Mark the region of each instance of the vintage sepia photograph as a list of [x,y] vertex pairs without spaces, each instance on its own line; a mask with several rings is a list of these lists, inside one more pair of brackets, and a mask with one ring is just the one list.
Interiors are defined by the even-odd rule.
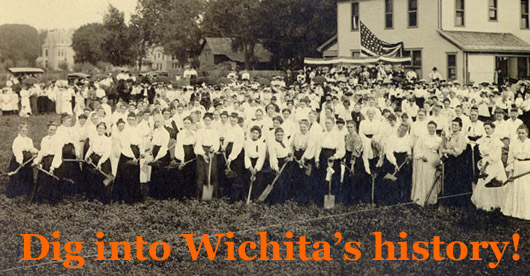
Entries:
[[0,275],[503,275],[530,275],[530,0],[0,0]]

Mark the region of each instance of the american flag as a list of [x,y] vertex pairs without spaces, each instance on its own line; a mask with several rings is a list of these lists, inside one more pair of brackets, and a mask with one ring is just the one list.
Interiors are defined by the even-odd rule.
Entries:
[[382,56],[387,57],[401,57],[403,49],[403,42],[395,43],[388,43],[383,41],[378,38],[360,21],[360,41],[361,55],[365,56],[374,57],[378,57]]

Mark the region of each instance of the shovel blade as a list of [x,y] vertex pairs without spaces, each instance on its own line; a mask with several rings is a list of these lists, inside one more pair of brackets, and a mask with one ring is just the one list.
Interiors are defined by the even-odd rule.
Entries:
[[395,182],[397,179],[398,178],[391,174],[386,174],[384,177],[384,179],[389,180],[393,182]]
[[212,199],[213,191],[213,185],[203,185],[202,200],[204,201],[208,201]]
[[490,188],[494,188],[501,187],[507,184],[508,182],[509,181],[504,182],[500,181],[495,178],[490,181],[490,182],[485,185],[485,187]]
[[324,200],[324,209],[330,209],[334,208],[335,204],[335,196],[333,195],[325,195]]
[[269,184],[264,190],[260,196],[258,197],[258,201],[263,202],[268,196],[271,192],[274,186]]

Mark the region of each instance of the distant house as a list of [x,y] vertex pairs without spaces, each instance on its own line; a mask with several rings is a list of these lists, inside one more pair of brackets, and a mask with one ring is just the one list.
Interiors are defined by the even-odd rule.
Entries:
[[[236,66],[240,68],[244,67],[245,58],[244,51],[233,51],[232,46],[232,38],[207,38],[209,37],[203,39],[201,50],[199,57],[200,67],[202,68],[219,64],[225,62],[233,62]],[[254,55],[258,59],[257,69],[271,69],[271,59],[272,55],[260,42],[255,46]]]
[[160,46],[155,46],[157,47],[152,47],[147,50],[147,54],[143,61],[144,65],[142,66],[142,70],[149,71],[153,70],[158,71],[165,71],[165,72],[177,70],[181,67],[175,55],[169,55],[164,53],[164,48]]
[[72,47],[72,37],[75,30],[71,29],[67,30],[63,29],[55,29],[53,30],[49,30],[46,35],[45,42],[42,46],[42,51],[40,60],[41,66],[55,70],[59,70],[66,67],[71,70],[74,64],[74,57],[75,53]]
[[338,57],[338,43],[337,36],[335,33],[335,35],[325,42],[318,48],[317,47],[317,51],[321,53],[323,58],[329,58]]

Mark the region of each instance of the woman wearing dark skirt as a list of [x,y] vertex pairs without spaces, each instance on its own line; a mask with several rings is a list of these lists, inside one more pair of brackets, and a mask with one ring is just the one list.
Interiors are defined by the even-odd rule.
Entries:
[[19,131],[18,136],[14,139],[12,147],[13,156],[10,162],[8,170],[11,172],[18,170],[18,172],[9,177],[9,183],[5,194],[10,198],[18,196],[29,196],[32,190],[34,182],[33,174],[33,170],[29,161],[38,151],[34,148],[32,138],[27,137],[28,131],[28,125],[24,123],[19,126]]
[[168,148],[170,137],[169,131],[164,128],[164,118],[158,114],[154,116],[154,129],[152,141],[151,153],[153,157],[151,164],[152,169],[151,174],[151,181],[149,187],[149,196],[158,199],[167,199],[175,196],[175,184],[169,176],[166,166],[168,166],[171,160]]
[[[244,196],[246,199],[250,191],[250,199],[253,200],[257,199],[261,194],[267,185],[264,180],[265,173],[266,169],[265,164],[266,153],[267,149],[266,145],[261,138],[261,128],[257,126],[253,126],[250,130],[250,139],[245,142],[244,153],[245,151],[245,168],[247,169],[244,176],[247,184],[247,195]],[[251,186],[250,184],[252,179],[255,179]]]
[[369,202],[370,186],[369,176],[366,174],[362,158],[363,144],[360,136],[356,131],[355,121],[351,120],[346,123],[348,133],[345,138],[345,150],[344,165],[346,169],[344,176],[344,186],[343,184],[344,196],[343,201],[345,205],[351,205],[360,201],[365,202]]
[[196,166],[196,156],[194,152],[194,148],[196,140],[195,133],[192,129],[192,121],[191,117],[185,117],[183,120],[183,130],[178,133],[175,149],[175,159],[179,165],[177,170],[175,171],[176,177],[170,179],[176,179],[176,189],[175,193],[177,198],[192,198],[196,193],[195,188]]
[[314,165],[315,139],[309,135],[309,121],[306,119],[302,119],[299,124],[299,131],[293,135],[291,142],[291,146],[293,153],[294,159],[297,163],[292,168],[291,176],[294,201],[301,204],[305,204],[309,202],[312,189],[310,185],[312,169]]
[[[40,166],[40,168],[53,174],[54,170],[61,165],[61,145],[57,136],[55,135],[58,127],[53,121],[47,125],[48,135],[43,137],[40,144],[41,148],[34,162],[34,166]],[[33,199],[37,202],[47,201],[51,203],[56,203],[62,200],[62,188],[59,182],[55,179],[47,174],[39,170],[37,174],[35,198]]]
[[78,146],[74,146],[79,144],[79,135],[72,126],[72,116],[64,113],[61,118],[61,124],[57,129],[56,135],[62,150],[62,158],[63,162],[56,172],[58,177],[68,181],[61,181],[63,185],[63,190],[66,195],[73,195],[83,193],[86,191],[86,181],[81,176],[80,164],[76,162],[64,161],[65,160],[71,160],[76,159],[82,155],[82,149]]
[[245,141],[244,134],[244,130],[238,125],[239,113],[232,113],[230,116],[230,125],[226,132],[225,139],[226,145],[225,152],[227,160],[226,167],[233,172],[232,178],[229,178],[229,189],[230,191],[229,196],[231,202],[239,201],[245,199],[245,189],[243,176],[244,172],[244,153],[243,149]]
[[106,176],[102,174],[112,175],[112,168],[110,158],[112,151],[112,145],[111,138],[105,135],[107,128],[106,123],[102,122],[97,125],[97,135],[91,137],[88,149],[86,153],[86,159],[88,163],[87,170],[87,180],[88,184],[87,197],[90,200],[99,200],[104,203],[108,203],[109,199],[108,190],[111,187],[105,185]]
[[273,141],[269,141],[268,147],[269,157],[269,162],[272,170],[279,176],[270,195],[269,196],[267,201],[271,204],[279,204],[284,203],[288,200],[292,199],[293,189],[291,174],[292,170],[292,155],[291,148],[285,140],[284,137],[284,133],[283,128],[279,127],[275,129]]
[[128,125],[126,127],[120,142],[121,146],[121,154],[118,163],[117,172],[112,193],[112,200],[118,202],[133,203],[141,200],[142,198],[140,183],[140,172],[139,159],[144,157],[141,137],[137,133],[136,125],[137,125],[136,115],[134,113],[130,113],[127,118]]
[[342,195],[340,191],[340,159],[345,155],[344,142],[344,135],[340,134],[335,128],[335,121],[333,117],[327,117],[325,120],[325,130],[318,144],[315,156],[315,164],[317,169],[316,174],[314,193],[313,200],[322,206],[323,202],[324,196],[330,193],[330,181],[331,183],[331,194],[336,196],[339,203],[342,199]]

